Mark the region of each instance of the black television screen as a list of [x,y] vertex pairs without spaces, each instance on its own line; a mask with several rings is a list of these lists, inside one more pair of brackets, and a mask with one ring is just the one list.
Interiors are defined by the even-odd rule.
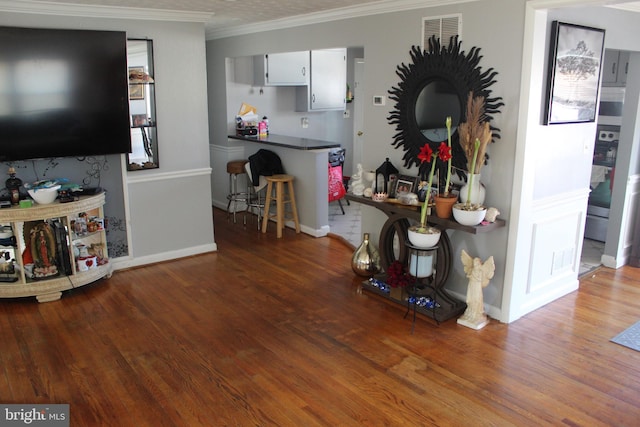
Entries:
[[7,27],[0,27],[0,162],[26,159],[127,153],[131,151],[129,111],[126,33],[116,31],[65,30]]

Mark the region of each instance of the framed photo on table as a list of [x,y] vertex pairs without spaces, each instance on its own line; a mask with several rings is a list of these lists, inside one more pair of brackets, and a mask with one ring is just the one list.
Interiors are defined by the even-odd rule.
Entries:
[[395,184],[393,191],[393,197],[398,197],[398,194],[405,193],[417,193],[418,187],[418,176],[396,175]]
[[546,102],[544,120],[544,125],[555,124],[592,122],[596,120],[598,93],[604,47],[604,40],[605,30],[557,21],[553,21],[552,26],[547,77]]

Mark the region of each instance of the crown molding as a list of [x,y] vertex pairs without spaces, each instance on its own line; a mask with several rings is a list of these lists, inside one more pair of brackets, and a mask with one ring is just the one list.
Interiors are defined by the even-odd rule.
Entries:
[[85,5],[24,0],[20,1],[12,0],[0,0],[0,12],[6,12],[50,15],[87,17],[102,18],[148,20],[165,21],[190,22],[196,22],[205,23],[209,21],[214,14],[211,12],[196,12],[128,7],[122,7],[95,5]]
[[263,22],[216,29],[217,28],[206,28],[205,33],[206,39],[210,40],[274,30],[303,26],[352,18],[410,10],[462,3],[469,3],[481,0],[383,0],[375,2],[324,11]]

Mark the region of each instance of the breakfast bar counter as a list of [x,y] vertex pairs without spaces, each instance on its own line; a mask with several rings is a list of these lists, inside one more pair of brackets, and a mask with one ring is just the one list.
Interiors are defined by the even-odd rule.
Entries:
[[294,176],[294,188],[301,231],[315,237],[321,237],[326,235],[330,232],[328,217],[328,153],[334,148],[340,148],[339,143],[306,138],[301,138],[270,134],[268,137],[242,136],[228,135],[230,144],[243,146],[245,159],[261,149],[269,150],[275,153],[280,157],[285,173]]

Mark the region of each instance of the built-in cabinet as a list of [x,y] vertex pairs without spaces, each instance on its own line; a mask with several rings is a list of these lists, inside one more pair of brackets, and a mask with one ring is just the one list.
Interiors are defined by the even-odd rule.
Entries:
[[145,39],[128,39],[127,44],[127,52],[129,72],[129,103],[131,119],[131,140],[132,150],[128,155],[128,163],[127,167],[129,171],[159,168],[155,95],[155,84],[153,54],[153,41]]
[[47,205],[35,205],[29,208],[21,208],[17,206],[0,210],[0,228],[2,235],[0,239],[0,252],[4,258],[0,266],[0,298],[10,298],[35,296],[40,303],[59,299],[63,291],[89,284],[103,277],[111,275],[112,269],[108,256],[103,207],[105,200],[105,193],[92,196],[82,196],[79,200],[66,203],[55,202]]
[[346,90],[347,52],[346,48],[330,49],[314,50],[310,52],[310,65],[311,69],[309,86],[297,88],[296,97],[296,111],[311,111],[344,110],[346,107]]
[[630,56],[630,52],[610,49],[606,49],[605,51],[602,74],[602,84],[609,86],[625,86],[627,81],[628,69]]
[[267,54],[254,57],[254,70],[255,84],[261,86],[292,86],[307,85],[309,82],[309,68],[310,60],[309,51],[299,51],[297,52],[291,52]]

